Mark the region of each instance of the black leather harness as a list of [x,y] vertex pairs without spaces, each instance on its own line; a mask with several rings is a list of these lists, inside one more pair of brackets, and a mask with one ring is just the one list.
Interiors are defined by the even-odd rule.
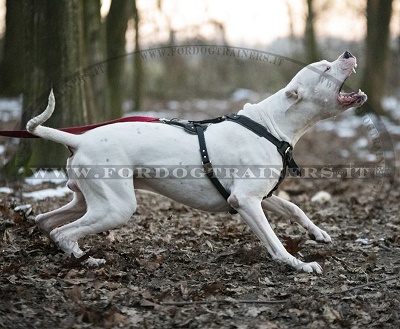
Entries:
[[[283,167],[278,181],[274,188],[270,191],[266,197],[270,197],[272,194],[279,186],[285,177],[288,167],[296,176],[301,176],[301,171],[300,169],[294,160],[292,154],[293,148],[288,142],[279,140],[270,133],[265,127],[245,116],[232,113],[213,119],[198,121],[185,121],[185,122],[174,119],[170,120],[164,119],[159,120],[164,123],[181,127],[190,134],[197,134],[199,142],[201,159],[204,172],[222,196],[227,200],[230,196],[230,192],[226,190],[215,175],[207,150],[204,132],[207,128],[209,124],[219,123],[225,121],[229,121],[234,122],[243,126],[259,136],[265,138],[275,145],[282,158],[283,163]],[[237,213],[232,208],[231,213]]]

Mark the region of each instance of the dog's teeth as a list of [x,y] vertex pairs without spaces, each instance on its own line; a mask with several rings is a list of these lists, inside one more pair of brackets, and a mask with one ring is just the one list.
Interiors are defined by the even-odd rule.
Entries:
[[360,90],[362,89],[359,89],[357,94],[360,96],[365,96],[366,94],[362,91]]

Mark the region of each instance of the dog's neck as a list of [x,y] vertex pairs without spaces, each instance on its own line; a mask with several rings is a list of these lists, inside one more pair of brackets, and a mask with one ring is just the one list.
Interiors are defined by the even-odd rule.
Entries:
[[[243,109],[237,114],[242,114],[247,116],[266,127],[274,136],[289,143],[294,146],[303,134],[318,121],[311,119],[302,113],[301,109],[296,109],[292,99],[285,97],[284,90],[280,90],[275,94],[256,104],[246,104]],[[282,106],[282,100],[284,100],[284,106]],[[297,113],[294,111],[298,110]]]

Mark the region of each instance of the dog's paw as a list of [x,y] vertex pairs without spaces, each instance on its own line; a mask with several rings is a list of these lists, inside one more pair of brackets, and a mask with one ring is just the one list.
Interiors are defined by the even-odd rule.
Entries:
[[323,270],[321,266],[316,262],[305,263],[298,259],[292,256],[292,257],[289,262],[286,263],[290,265],[297,271],[302,271],[307,273],[311,273],[322,274]]
[[89,257],[85,262],[85,264],[89,265],[90,266],[97,267],[106,263],[106,261],[107,260],[94,258],[90,256]]
[[322,274],[323,270],[321,266],[316,262],[312,262],[310,263],[305,263],[301,266],[300,270],[301,270],[307,273],[313,273]]
[[319,242],[328,243],[332,242],[332,240],[328,233],[325,231],[316,226],[310,229],[309,230],[308,234],[311,239],[316,241]]
[[59,229],[53,229],[50,233],[50,237],[53,242],[62,250],[66,253],[70,255],[73,254],[76,258],[80,258],[84,253],[79,247],[78,243],[75,241],[73,241],[65,236],[65,235],[61,233]]

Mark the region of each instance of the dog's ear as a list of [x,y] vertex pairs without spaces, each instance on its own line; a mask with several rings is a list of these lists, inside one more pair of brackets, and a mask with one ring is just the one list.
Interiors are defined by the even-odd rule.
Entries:
[[297,89],[286,89],[285,92],[286,97],[291,98],[298,98],[298,93]]
[[302,88],[298,83],[294,83],[292,82],[286,87],[285,92],[285,94],[287,98],[293,98],[299,100],[301,99]]

